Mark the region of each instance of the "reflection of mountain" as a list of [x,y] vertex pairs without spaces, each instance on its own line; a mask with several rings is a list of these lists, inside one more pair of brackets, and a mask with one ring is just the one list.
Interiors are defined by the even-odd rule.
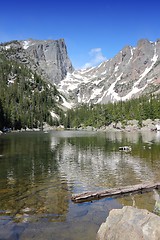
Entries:
[[[104,135],[97,137],[97,135],[90,137],[77,138],[77,137],[67,139],[62,147],[58,157],[59,167],[61,174],[65,176],[68,180],[69,184],[73,185],[73,182],[76,182],[76,189],[73,190],[76,192],[90,190],[95,188],[119,186],[122,185],[135,184],[141,182],[147,181],[154,180],[158,177],[158,173],[156,169],[153,165],[158,163],[156,162],[151,164],[150,161],[146,161],[147,159],[141,157],[141,152],[145,153],[146,149],[143,149],[144,142],[142,140],[147,141],[147,135],[138,133],[133,134],[129,133],[126,134],[122,133],[107,133],[104,139]],[[133,145],[133,151],[129,154],[124,153],[118,151],[118,147],[125,143]],[[153,141],[156,137],[155,132],[152,137],[148,134],[148,141]]]
[[3,209],[3,214],[8,214],[15,217],[16,220],[21,221],[26,221],[41,217],[46,218],[44,217],[50,218],[51,221],[64,221],[68,210],[68,187],[64,178],[63,183],[60,174],[59,176],[57,161],[55,156],[56,152],[51,149],[51,140],[49,134],[37,133],[26,133],[24,134],[13,134],[2,136],[0,139],[1,150],[3,151],[3,156],[0,162],[0,209]]
[[139,160],[141,159],[136,159],[130,155],[115,152],[107,154],[99,149],[94,150],[88,149],[81,151],[74,146],[69,145],[65,144],[61,155],[59,164],[60,166],[60,171],[65,175],[69,182],[78,181],[80,185],[80,188],[84,188],[84,190],[88,190],[88,188],[101,187],[109,187],[117,185],[124,185],[135,183],[140,181],[144,181],[148,179],[153,178],[153,175],[147,167]]

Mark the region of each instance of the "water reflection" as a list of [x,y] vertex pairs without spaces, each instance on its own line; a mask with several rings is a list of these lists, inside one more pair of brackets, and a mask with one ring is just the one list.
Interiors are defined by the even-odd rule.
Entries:
[[[109,199],[104,199],[100,201],[86,204],[76,205],[70,202],[70,197],[72,193],[92,190],[99,190],[117,186],[122,186],[149,181],[159,181],[160,153],[160,134],[155,132],[143,133],[133,133],[111,132],[107,133],[66,131],[58,132],[55,131],[45,134],[41,132],[37,133],[17,133],[0,136],[0,227],[5,225],[9,232],[14,232],[11,239],[15,239],[14,231],[19,231],[22,239],[67,239],[93,239],[99,226],[105,219],[110,209],[124,205],[133,205],[133,201],[139,207],[145,207],[153,211],[155,200],[152,192],[147,194],[134,196],[134,201],[132,196],[125,197],[117,200]],[[118,147],[127,145],[133,148],[130,153],[120,152]],[[22,230],[13,230],[18,226]],[[6,232],[2,231],[4,237]],[[4,239],[0,234],[0,239]]]
[[35,221],[38,217],[50,216],[50,221],[64,221],[66,213],[68,212],[68,189],[67,182],[62,180],[58,170],[58,165],[55,157],[58,150],[52,151],[51,146],[51,140],[49,135],[31,133],[27,133],[24,138],[24,134],[13,134],[0,137],[0,143],[1,151],[3,155],[0,162],[0,209],[3,209],[3,213],[5,213],[13,216],[16,221]]
[[[87,137],[86,133],[80,137],[74,136],[67,137],[61,146],[61,151],[58,151],[57,160],[59,164],[59,170],[63,176],[65,176],[68,181],[68,185],[74,185],[74,191],[79,192],[99,188],[97,189],[132,184],[149,181],[155,181],[159,180],[159,161],[158,157],[160,153],[159,142],[157,134],[153,133],[148,134],[144,133],[134,133],[110,132],[110,133],[98,135],[96,134]],[[132,145],[132,152],[130,153],[118,152],[119,147],[124,145]],[[154,145],[151,147],[151,143]]]

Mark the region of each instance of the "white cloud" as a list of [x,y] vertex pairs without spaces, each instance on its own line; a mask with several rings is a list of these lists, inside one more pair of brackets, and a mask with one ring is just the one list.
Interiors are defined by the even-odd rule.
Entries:
[[104,55],[103,57],[102,50],[101,48],[93,48],[95,49],[91,49],[89,53],[90,59],[82,68],[87,68],[95,66],[106,60],[106,58]]

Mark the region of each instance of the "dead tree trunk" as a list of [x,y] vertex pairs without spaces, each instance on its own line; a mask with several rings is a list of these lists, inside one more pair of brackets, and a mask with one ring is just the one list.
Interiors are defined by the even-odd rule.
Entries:
[[72,195],[71,200],[76,203],[85,202],[93,200],[97,200],[101,198],[108,197],[118,197],[123,196],[129,194],[141,193],[149,191],[151,191],[154,189],[159,189],[160,187],[160,182],[156,183],[148,183],[135,185],[123,187],[122,188],[118,188],[108,189],[104,191],[96,192],[87,192],[79,194]]

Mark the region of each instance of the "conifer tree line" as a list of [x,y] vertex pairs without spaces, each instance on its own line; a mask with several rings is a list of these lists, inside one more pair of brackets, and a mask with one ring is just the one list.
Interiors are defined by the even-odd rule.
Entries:
[[92,105],[93,104],[84,104],[77,108],[68,110],[65,117],[64,122],[64,126],[67,128],[77,128],[81,127],[92,126],[96,128],[99,128],[103,126],[107,126],[113,122],[120,122],[125,125],[128,120],[138,120],[140,128],[142,125],[142,121],[148,119],[160,119],[160,94],[156,95],[145,95],[138,98],[133,99],[123,102],[122,101],[113,103]]
[[60,96],[55,86],[46,83],[40,76],[33,72],[22,64],[16,63],[18,62],[6,58],[2,51],[0,54],[0,131],[5,127],[14,129],[29,128],[42,128],[44,121],[51,125],[59,124],[56,120],[52,119],[50,111],[54,110],[55,113],[62,115],[63,113],[61,109],[58,106],[55,99]]

